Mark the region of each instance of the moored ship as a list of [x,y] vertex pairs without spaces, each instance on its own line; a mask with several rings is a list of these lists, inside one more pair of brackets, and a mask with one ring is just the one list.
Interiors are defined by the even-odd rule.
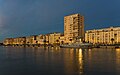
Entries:
[[70,44],[63,44],[59,46],[62,48],[92,48],[93,46],[93,44],[91,43],[74,43]]

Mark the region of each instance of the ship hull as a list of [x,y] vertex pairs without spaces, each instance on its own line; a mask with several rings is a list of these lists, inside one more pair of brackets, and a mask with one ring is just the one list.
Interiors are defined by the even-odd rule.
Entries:
[[92,48],[93,47],[92,44],[87,44],[89,43],[85,44],[87,43],[83,44],[84,43],[80,44],[76,44],[66,45],[60,45],[61,48]]

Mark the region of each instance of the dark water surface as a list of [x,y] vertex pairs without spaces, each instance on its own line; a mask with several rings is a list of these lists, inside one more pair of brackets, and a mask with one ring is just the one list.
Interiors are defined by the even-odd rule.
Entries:
[[79,49],[59,48],[51,48],[47,49],[34,47],[25,47],[27,48],[21,47],[0,47],[0,75],[120,75],[120,49],[103,49],[97,48],[99,49]]

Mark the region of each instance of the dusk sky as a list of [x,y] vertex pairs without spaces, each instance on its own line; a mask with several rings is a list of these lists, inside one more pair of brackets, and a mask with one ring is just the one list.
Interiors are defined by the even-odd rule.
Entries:
[[78,13],[79,13],[85,17],[85,30],[100,28],[103,28],[113,26],[120,26],[120,0],[0,0],[0,40],[2,40],[5,38],[16,37],[23,36],[27,36],[37,34],[44,34],[54,32],[63,32],[64,28],[64,16],[73,14]]

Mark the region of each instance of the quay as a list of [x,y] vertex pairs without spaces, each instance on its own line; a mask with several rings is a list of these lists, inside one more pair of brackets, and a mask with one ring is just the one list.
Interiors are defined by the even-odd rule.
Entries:
[[120,46],[100,46],[100,48],[120,48]]
[[[72,46],[68,45],[70,46],[67,45],[67,47],[60,47],[64,45],[59,45],[45,44],[10,44],[6,45],[2,44],[0,46],[7,46],[18,47],[16,46],[21,47],[45,47],[43,48],[48,47],[55,47],[66,48],[109,48],[107,49],[113,48],[111,49],[115,48],[113,49],[118,48],[120,48],[120,44],[116,45],[90,45],[90,47],[89,46],[89,45],[85,47],[86,46],[77,47],[79,46]],[[65,44],[65,46],[66,46],[66,45]]]

